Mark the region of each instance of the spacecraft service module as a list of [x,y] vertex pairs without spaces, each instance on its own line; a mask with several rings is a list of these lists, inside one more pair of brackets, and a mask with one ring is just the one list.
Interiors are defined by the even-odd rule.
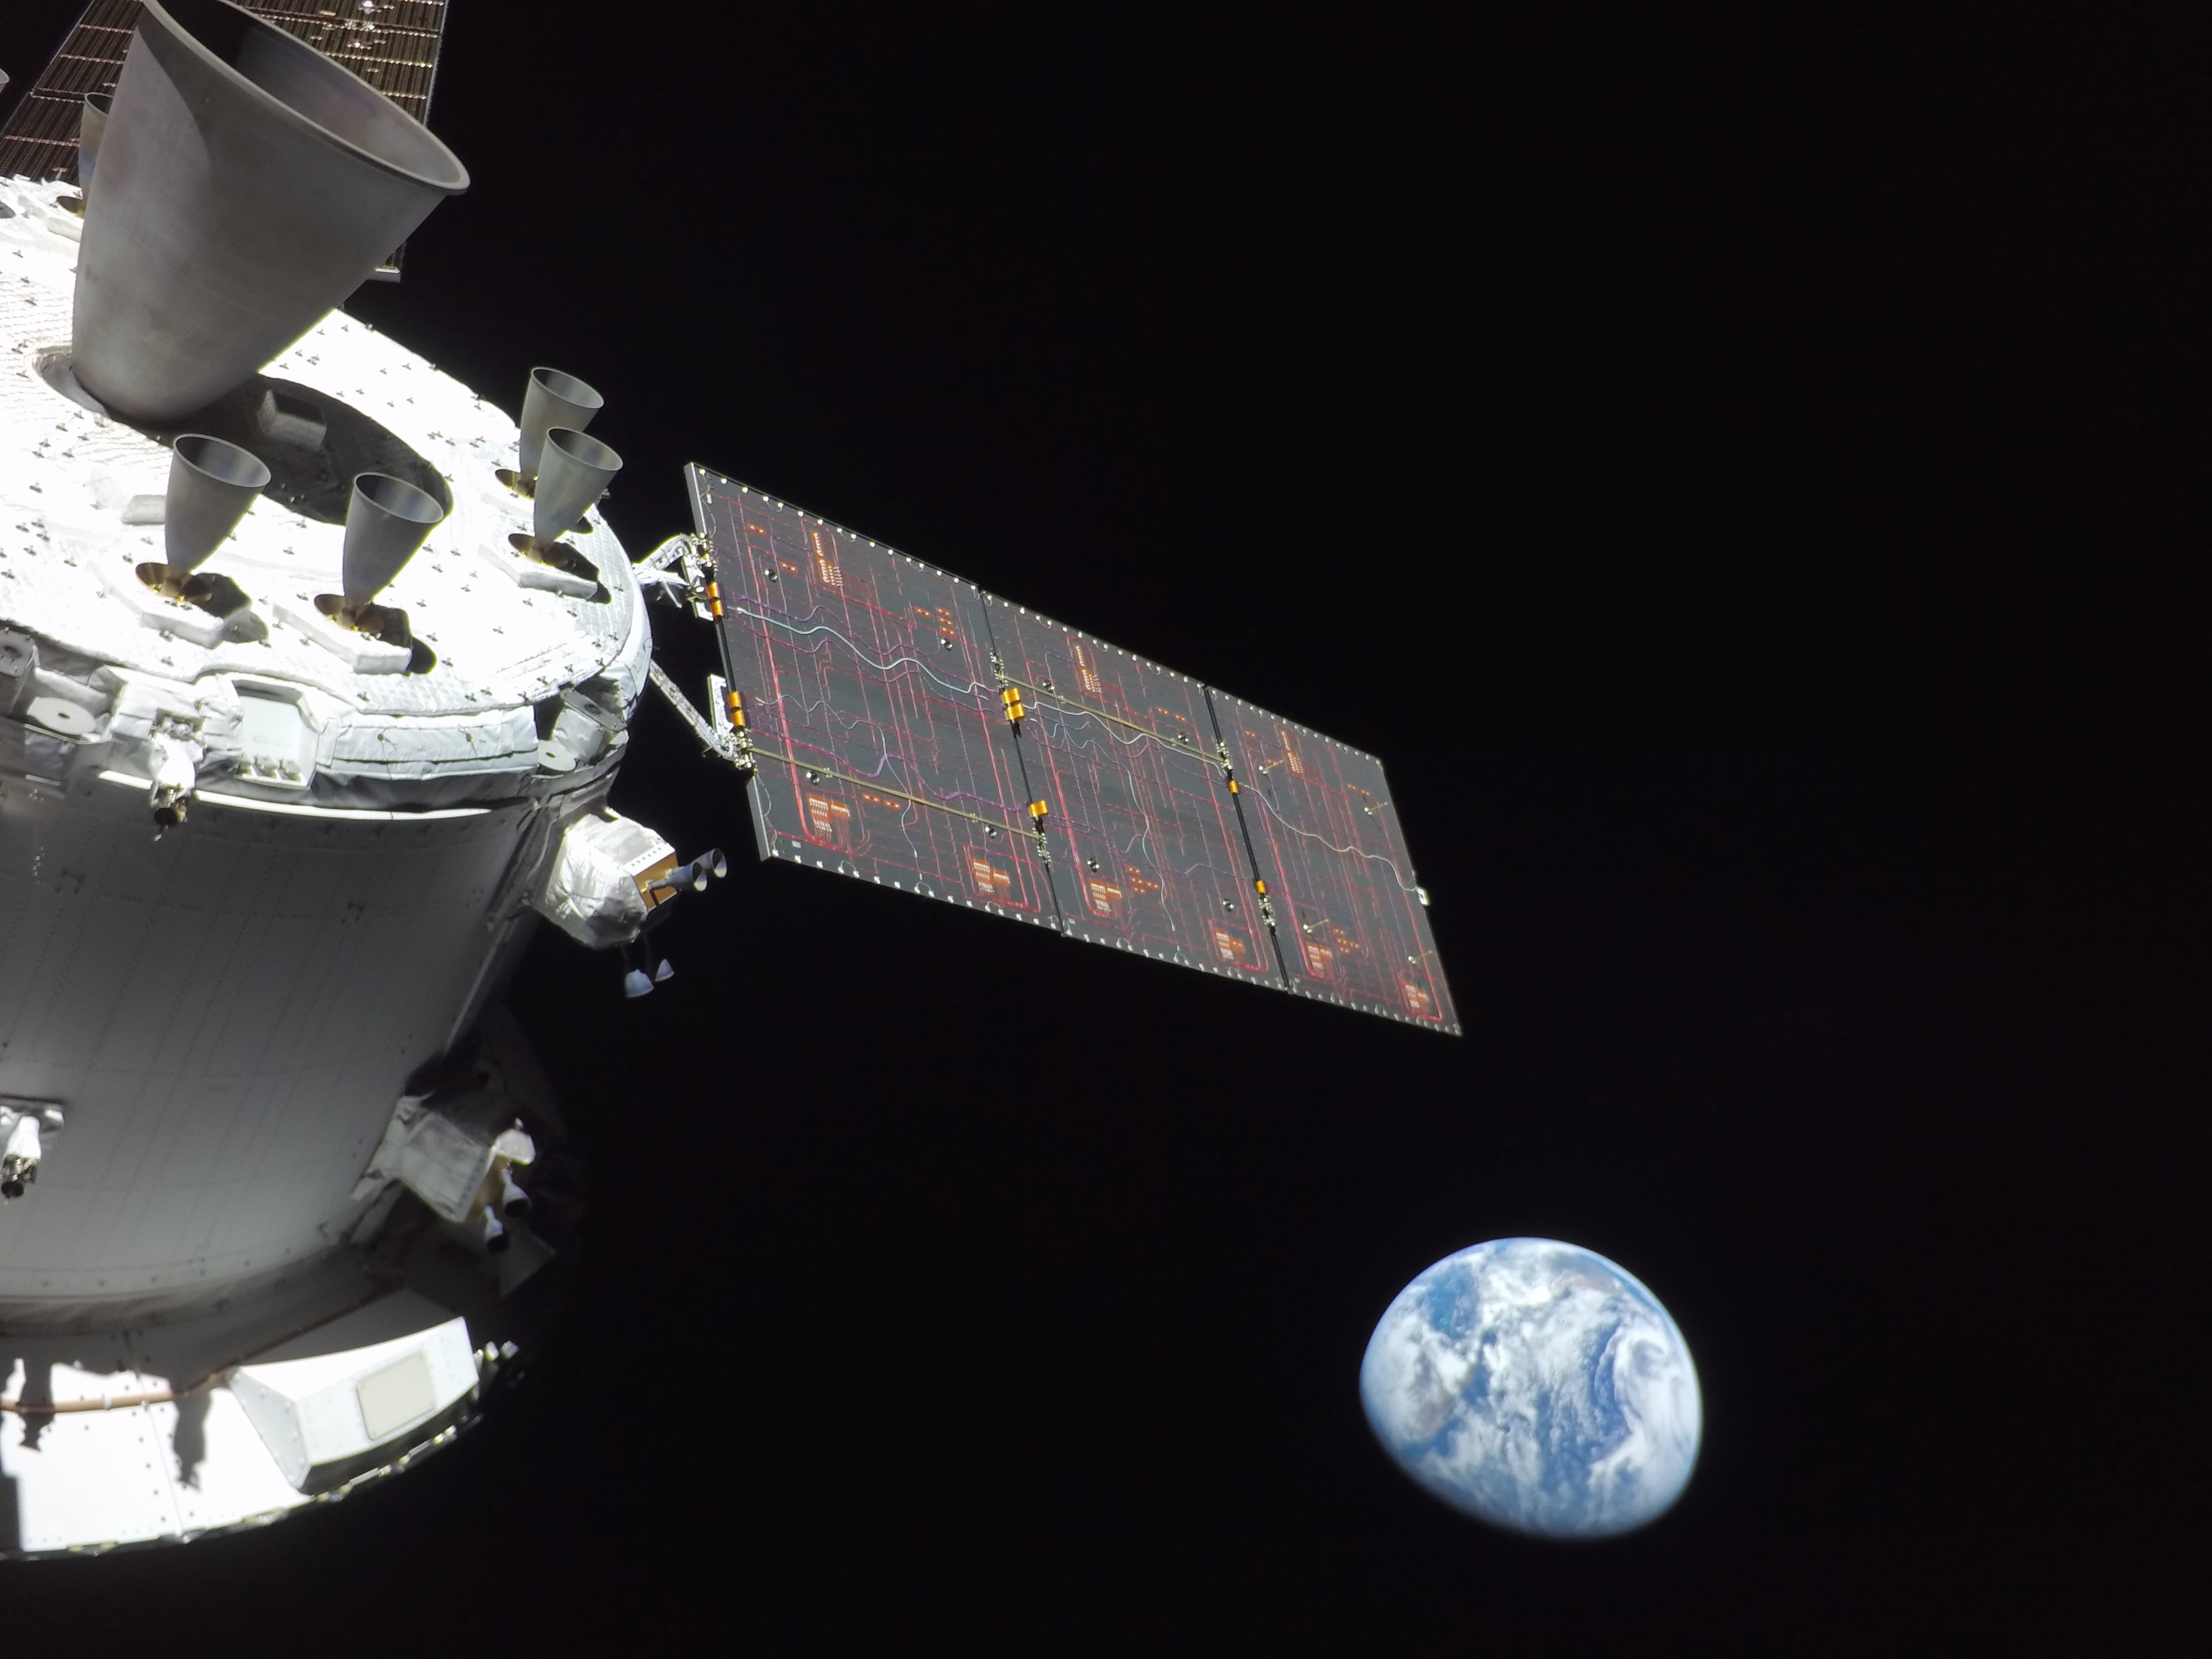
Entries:
[[[689,469],[696,525],[634,562],[599,506],[618,469],[619,411],[562,371],[532,371],[516,419],[337,308],[469,177],[425,125],[443,2],[97,0],[0,135],[0,1552],[27,1556],[189,1540],[337,1498],[451,1440],[529,1358],[553,1314],[581,1203],[557,1104],[501,999],[539,919],[614,958],[610,1011],[666,977],[653,932],[675,903],[728,871],[720,850],[679,850],[609,805],[631,719],[649,684],[747,783],[757,854],[993,913],[1089,942],[1450,1033],[1458,1024],[1382,767],[1372,758],[704,467]],[[715,629],[724,669],[693,697],[652,662],[647,596]]]

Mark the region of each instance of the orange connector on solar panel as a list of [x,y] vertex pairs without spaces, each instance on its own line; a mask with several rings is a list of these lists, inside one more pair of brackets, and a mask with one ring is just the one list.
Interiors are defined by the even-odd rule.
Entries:
[[707,585],[706,594],[710,611],[714,617],[720,618],[723,616],[723,607],[720,599],[718,584],[711,580]]
[[1001,690],[1001,698],[1009,724],[1018,735],[1020,723],[1026,715],[1019,688],[1010,686]]
[[726,708],[730,721],[733,728],[742,730],[746,726],[746,720],[741,693],[733,689],[728,689],[725,692]]
[[1030,803],[1029,810],[1033,821],[1041,824],[1049,811],[1048,803],[1042,799]]

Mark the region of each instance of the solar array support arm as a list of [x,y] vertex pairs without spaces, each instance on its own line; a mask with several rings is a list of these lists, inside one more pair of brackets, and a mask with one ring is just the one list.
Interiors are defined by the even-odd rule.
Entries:
[[753,763],[749,746],[735,731],[711,721],[697,709],[657,662],[648,663],[649,678],[708,750],[744,771],[751,771]]

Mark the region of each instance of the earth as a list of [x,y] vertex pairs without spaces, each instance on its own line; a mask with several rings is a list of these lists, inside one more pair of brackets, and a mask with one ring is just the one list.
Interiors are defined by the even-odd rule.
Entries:
[[1643,1285],[1613,1261],[1574,1244],[1516,1237],[1480,1244],[1439,1261],[1405,1287],[1377,1324],[1360,1368],[1361,1397],[1375,1434],[1399,1467],[1423,1489],[1468,1514],[1510,1530],[1543,1537],[1589,1538],[1621,1533],[1651,1522],[1675,1502],[1689,1480],[1702,1436],[1700,1390],[1687,1346],[1670,1315]]

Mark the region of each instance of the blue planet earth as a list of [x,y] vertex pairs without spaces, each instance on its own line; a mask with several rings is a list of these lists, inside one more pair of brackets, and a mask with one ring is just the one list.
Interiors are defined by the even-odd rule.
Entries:
[[1591,1538],[1621,1533],[1650,1522],[1676,1502],[1689,1480],[1700,1443],[1702,1416],[1698,1382],[1683,1334],[1650,1291],[1613,1261],[1571,1243],[1515,1237],[1479,1244],[1437,1261],[1401,1291],[1375,1329],[1361,1365],[1360,1394],[1372,1429],[1397,1465],[1422,1488],[1462,1511],[1511,1531],[1549,1538]]

